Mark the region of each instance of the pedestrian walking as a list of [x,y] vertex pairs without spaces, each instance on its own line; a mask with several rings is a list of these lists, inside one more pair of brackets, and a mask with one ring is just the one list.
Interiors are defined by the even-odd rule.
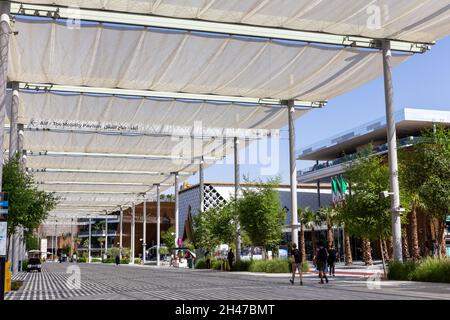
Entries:
[[231,248],[230,249],[227,256],[229,268],[230,272],[232,269],[234,258],[234,254]]
[[206,265],[206,269],[210,269],[210,253],[208,249],[205,253]]
[[326,265],[328,258],[328,252],[322,242],[321,241],[318,245],[318,249],[315,258],[315,262],[319,271],[320,283],[322,284],[324,283],[323,279],[324,277],[327,284],[329,282],[328,281],[326,269]]
[[329,275],[334,277],[335,275],[335,264],[337,260],[337,253],[334,247],[332,245],[328,251],[328,259]]
[[116,265],[117,267],[120,263],[120,259],[119,255],[116,255],[115,260]]
[[292,251],[291,255],[292,259],[292,279],[290,279],[291,284],[294,284],[295,276],[296,271],[298,270],[300,279],[300,285],[303,285],[302,278],[302,264],[303,258],[301,254],[301,252],[297,247],[296,243],[292,243]]

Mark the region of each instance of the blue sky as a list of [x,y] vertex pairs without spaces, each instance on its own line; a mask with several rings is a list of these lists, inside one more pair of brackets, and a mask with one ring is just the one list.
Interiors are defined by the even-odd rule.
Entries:
[[[450,110],[450,36],[436,43],[428,53],[415,55],[393,70],[394,86],[395,111],[406,107],[430,109]],[[385,115],[384,90],[383,78],[380,77],[349,93],[330,100],[325,108],[311,111],[296,121],[296,150],[300,149],[318,141]],[[205,181],[212,182],[234,182],[233,164],[217,164],[205,170]],[[285,183],[289,182],[288,138],[287,126],[281,129],[280,153],[279,158],[280,167],[279,174]],[[260,176],[260,168],[256,165],[249,165],[241,164],[241,175],[246,175],[252,180],[259,179],[266,180],[267,176]],[[297,161],[297,169],[309,167],[312,162],[304,161]],[[198,174],[189,178],[189,183],[193,184],[198,183]],[[243,151],[240,158],[245,157]],[[232,163],[232,159],[226,163]]]

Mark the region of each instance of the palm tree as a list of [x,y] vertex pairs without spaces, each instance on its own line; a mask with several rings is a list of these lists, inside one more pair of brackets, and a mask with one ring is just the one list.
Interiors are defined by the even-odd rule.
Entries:
[[313,211],[308,208],[304,208],[306,209],[303,211],[302,220],[301,218],[302,223],[302,227],[304,224],[304,228],[310,229],[311,231],[311,236],[313,252],[313,255],[315,255],[316,249],[315,231],[315,227],[318,225],[318,221],[317,216]]
[[318,214],[318,218],[319,220],[327,223],[327,236],[328,248],[332,247],[334,243],[334,236],[333,227],[336,221],[336,219],[337,213],[335,209],[331,207],[327,207],[319,209]]
[[413,260],[420,260],[421,257],[418,236],[418,229],[417,210],[425,208],[424,204],[420,200],[420,198],[417,193],[411,196],[412,200],[411,211],[408,218],[409,218],[410,235],[411,237],[410,241],[411,247],[410,254]]
[[104,237],[100,237],[96,240],[100,243],[101,249],[100,255],[102,258],[103,260],[103,250],[102,252],[103,248],[103,243],[104,243],[106,239]]
[[304,230],[305,232],[305,225],[311,220],[309,219],[313,219],[314,214],[312,210],[308,207],[304,208],[298,208],[298,218],[300,222],[300,248],[303,260],[303,263],[306,259],[306,248]]
[[77,251],[79,246],[80,246],[80,245],[82,241],[82,239],[78,237],[74,237],[74,239],[73,239],[75,246],[76,244],[76,250],[74,251]]
[[350,235],[346,227],[345,226],[345,215],[342,210],[342,203],[336,207],[336,214],[335,218],[336,224],[340,225],[342,227],[344,239],[344,245],[345,251],[344,249],[345,256],[344,260],[345,260],[345,266],[352,265],[353,262],[352,257],[351,246]]

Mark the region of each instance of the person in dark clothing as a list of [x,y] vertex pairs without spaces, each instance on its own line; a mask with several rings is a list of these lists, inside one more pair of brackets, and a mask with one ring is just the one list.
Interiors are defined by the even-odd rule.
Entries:
[[115,260],[116,265],[118,266],[120,263],[120,259],[119,255],[116,255]]
[[317,266],[319,271],[320,283],[323,284],[323,278],[325,278],[327,284],[329,282],[328,281],[326,269],[326,265],[328,258],[328,252],[322,242],[320,243],[319,243],[317,252],[315,258],[315,262]]
[[300,280],[300,285],[303,285],[302,278],[302,262],[303,258],[301,254],[301,252],[297,247],[296,243],[292,243],[292,254],[291,252],[292,259],[292,279],[290,279],[291,284],[294,284],[295,274],[298,269]]
[[206,264],[206,268],[209,269],[210,269],[210,252],[207,250],[205,253]]
[[232,269],[234,258],[234,254],[232,250],[233,249],[230,249],[227,256],[229,266],[230,272]]
[[334,277],[335,275],[335,265],[337,258],[337,254],[335,249],[332,245],[328,251],[328,261],[329,271],[329,275]]

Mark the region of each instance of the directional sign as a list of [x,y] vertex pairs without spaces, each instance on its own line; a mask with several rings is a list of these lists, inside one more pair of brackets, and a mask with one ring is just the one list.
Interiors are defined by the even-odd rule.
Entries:
[[0,208],[0,215],[7,215],[8,213],[8,209],[2,208]]
[[7,201],[0,201],[0,207],[5,207],[6,209],[9,205],[9,202]]

